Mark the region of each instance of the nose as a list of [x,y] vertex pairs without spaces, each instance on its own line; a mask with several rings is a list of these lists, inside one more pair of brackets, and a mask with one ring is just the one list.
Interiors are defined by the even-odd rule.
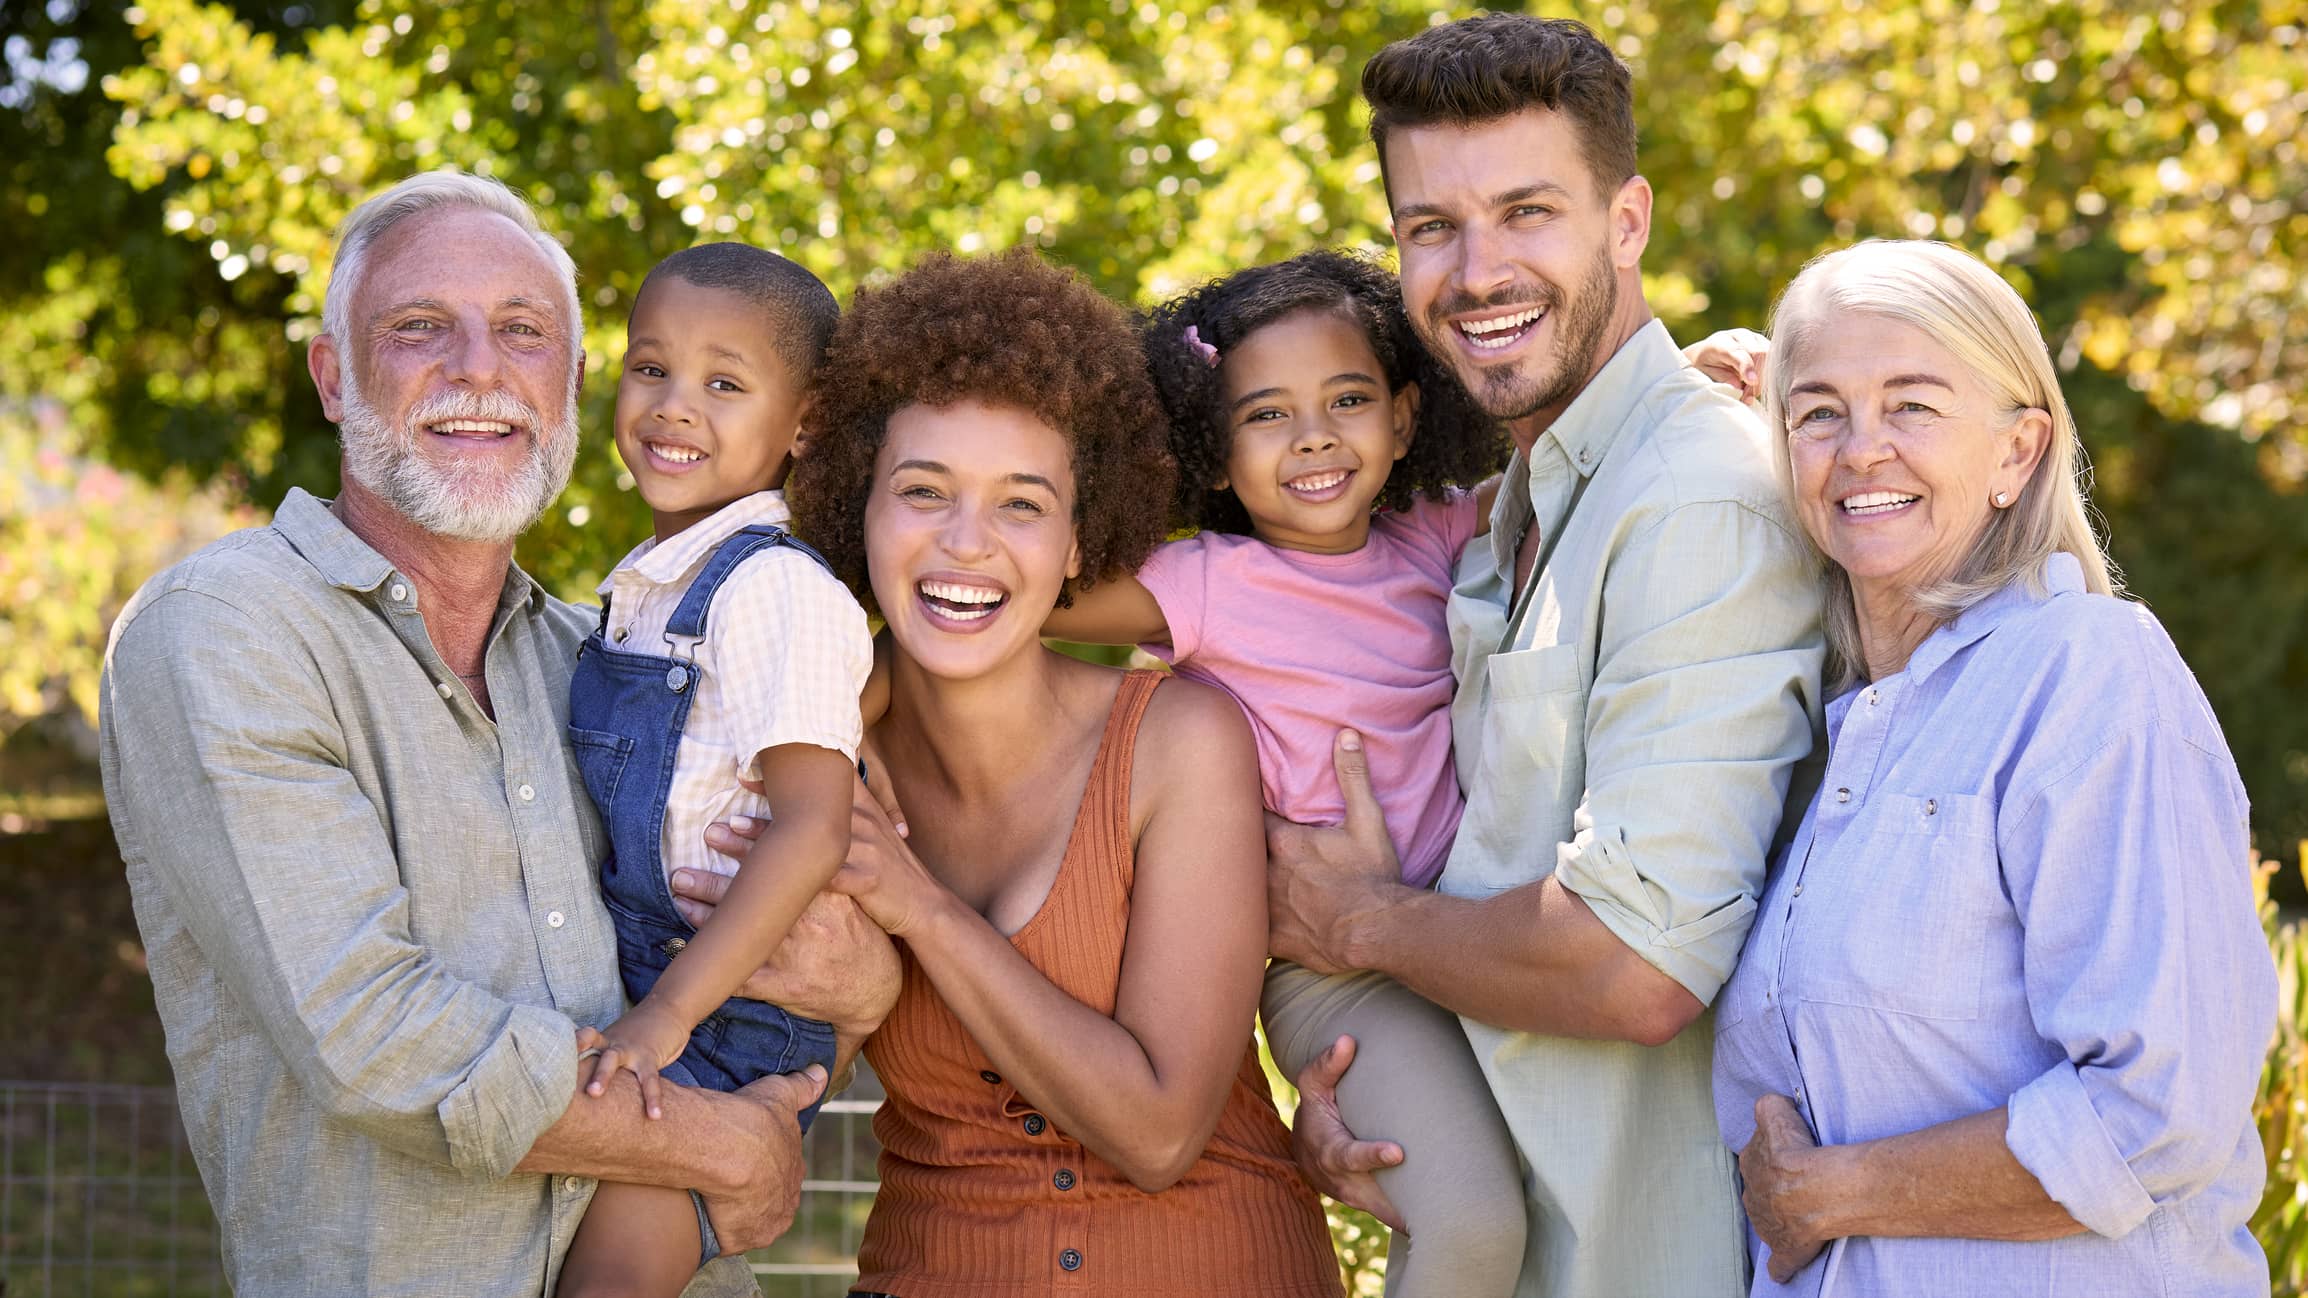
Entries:
[[985,513],[965,502],[963,507],[948,510],[939,537],[941,548],[956,560],[966,562],[983,560],[991,555],[994,548],[992,531]]
[[697,421],[696,405],[693,401],[686,385],[678,382],[670,382],[662,385],[650,414],[656,422],[688,426],[694,425]]
[[1302,455],[1319,453],[1333,449],[1339,444],[1338,435],[1328,419],[1318,416],[1302,421],[1293,440],[1294,452]]
[[1470,224],[1461,231],[1457,244],[1459,255],[1453,272],[1458,286],[1465,294],[1483,301],[1512,283],[1514,276],[1505,248],[1505,242],[1494,231],[1477,224]]
[[1861,406],[1849,415],[1836,446],[1836,457],[1839,463],[1853,471],[1863,473],[1870,472],[1896,456],[1897,451],[1889,421],[1876,411]]
[[445,368],[447,378],[469,388],[486,391],[500,386],[505,360],[496,333],[484,319],[460,320]]

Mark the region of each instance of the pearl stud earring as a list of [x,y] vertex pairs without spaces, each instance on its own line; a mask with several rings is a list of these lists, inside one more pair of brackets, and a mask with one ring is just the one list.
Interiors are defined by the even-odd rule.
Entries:
[[1999,508],[2004,507],[2007,501],[2007,494],[2003,492],[1998,492],[1993,495],[1992,500],[1994,505]]

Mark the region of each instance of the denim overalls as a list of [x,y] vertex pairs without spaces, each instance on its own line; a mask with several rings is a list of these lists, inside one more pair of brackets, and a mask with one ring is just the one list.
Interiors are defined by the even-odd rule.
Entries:
[[[704,636],[708,611],[718,588],[745,558],[784,545],[825,564],[823,556],[777,527],[764,524],[743,528],[720,545],[688,588],[667,625],[666,638],[672,657],[609,648],[604,638],[610,612],[605,598],[600,625],[581,647],[571,686],[570,729],[577,766],[610,834],[611,849],[602,866],[601,888],[615,927],[621,973],[628,998],[638,1004],[697,930],[674,909],[661,860],[662,833],[675,759],[700,673],[693,654]],[[732,997],[693,1030],[688,1048],[661,1075],[678,1083],[728,1092],[771,1074],[797,1071],[814,1062],[832,1071],[836,1043],[831,1026],[761,1002]],[[798,1116],[806,1130],[818,1107],[814,1102]]]

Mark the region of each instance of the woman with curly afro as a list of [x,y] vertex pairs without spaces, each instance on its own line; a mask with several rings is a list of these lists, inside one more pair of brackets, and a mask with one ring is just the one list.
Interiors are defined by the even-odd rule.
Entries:
[[791,489],[798,527],[890,628],[889,705],[869,732],[906,814],[905,832],[862,795],[853,815],[853,849],[834,885],[902,944],[906,972],[897,1005],[866,1050],[890,1097],[877,1118],[882,1181],[861,1249],[859,1291],[913,1298],[974,1298],[1075,1289],[1107,1295],[1335,1296],[1341,1287],[1318,1203],[1297,1175],[1250,1038],[1266,945],[1263,839],[1255,747],[1238,708],[1223,693],[1189,680],[1091,665],[1044,648],[1043,620],[1105,574],[1134,570],[1165,533],[1175,472],[1139,342],[1124,314],[1077,278],[1020,252],[978,261],[938,256],[859,300],[839,326],[815,392]]

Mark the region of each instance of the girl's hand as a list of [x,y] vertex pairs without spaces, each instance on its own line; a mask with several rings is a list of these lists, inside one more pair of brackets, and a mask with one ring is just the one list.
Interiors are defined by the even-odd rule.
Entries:
[[1762,402],[1764,373],[1769,351],[1769,338],[1752,330],[1732,329],[1716,333],[1685,349],[1683,355],[1688,362],[1712,380],[1736,388],[1744,400],[1752,404]]
[[828,890],[853,898],[862,911],[892,937],[902,937],[919,929],[949,895],[907,846],[902,832],[893,822],[874,792],[862,782],[853,786],[852,839],[849,855],[828,885]]
[[585,1089],[588,1095],[598,1097],[621,1067],[636,1074],[646,1115],[653,1119],[661,1117],[662,1080],[658,1070],[680,1056],[695,1025],[686,1023],[647,998],[599,1035],[599,1054]]

